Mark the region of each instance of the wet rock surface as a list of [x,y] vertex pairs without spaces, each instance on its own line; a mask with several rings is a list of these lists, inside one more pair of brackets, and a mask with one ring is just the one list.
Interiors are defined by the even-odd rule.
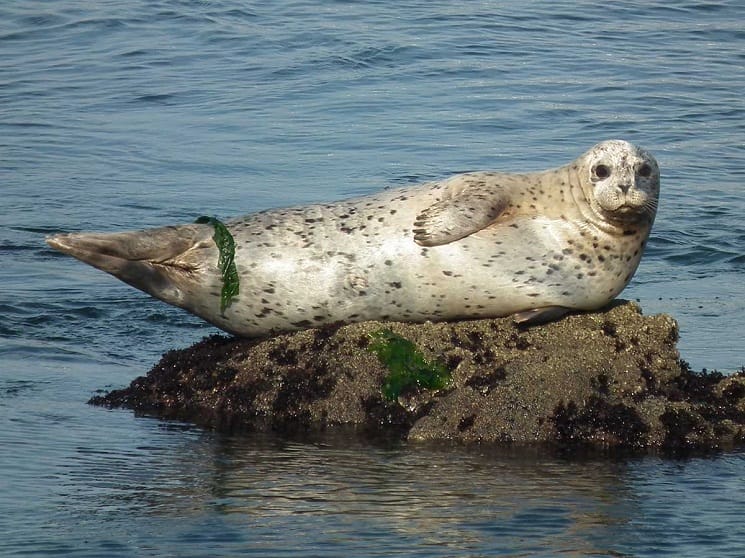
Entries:
[[[372,435],[393,434],[412,440],[454,440],[464,442],[537,443],[632,448],[700,449],[727,448],[745,442],[745,374],[693,373],[680,358],[676,346],[678,331],[676,322],[667,315],[643,316],[637,304],[619,301],[604,311],[569,316],[557,322],[526,328],[516,326],[510,318],[442,323],[413,324],[368,322],[304,331],[255,341],[215,335],[186,349],[167,352],[147,376],[135,379],[129,387],[92,398],[91,404],[129,408],[138,413],[190,421],[213,429],[268,428],[283,430],[320,429],[347,424]],[[380,390],[389,371],[370,349],[371,335],[385,328],[413,342],[428,359],[445,365],[453,376],[449,387],[436,391],[410,388],[389,402]]]

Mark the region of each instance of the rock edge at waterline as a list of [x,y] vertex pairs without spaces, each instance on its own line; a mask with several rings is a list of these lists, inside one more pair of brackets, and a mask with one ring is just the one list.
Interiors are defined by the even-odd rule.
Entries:
[[[212,336],[186,349],[167,352],[147,376],[135,379],[129,387],[92,398],[91,404],[134,409],[138,413],[185,420],[213,428],[323,429],[337,425],[353,425],[371,434],[395,434],[411,440],[454,440],[465,442],[538,443],[634,448],[705,449],[736,446],[745,442],[745,374],[692,373],[677,352],[678,327],[669,315],[643,316],[637,304],[619,300],[603,311],[571,315],[557,322],[528,328],[517,327],[510,318],[420,324],[367,322],[302,331],[259,340]],[[450,386],[438,391],[408,389],[392,402],[385,399],[381,389],[388,370],[369,348],[372,334],[386,328],[413,342],[427,358],[446,366],[452,375]]]

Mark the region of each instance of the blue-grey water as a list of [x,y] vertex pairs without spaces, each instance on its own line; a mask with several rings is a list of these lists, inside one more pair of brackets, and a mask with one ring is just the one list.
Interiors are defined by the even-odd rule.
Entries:
[[658,217],[645,258],[624,297],[639,300],[646,313],[668,312],[680,320],[682,357],[695,367],[733,371],[744,365],[745,259],[745,12],[740,1],[666,2],[311,1],[259,2],[176,0],[116,2],[34,1],[0,3],[0,556],[745,556],[745,453],[674,460],[659,458],[576,459],[513,449],[434,447],[364,441],[344,432],[317,438],[215,433],[184,425],[89,407],[85,402],[96,390],[120,387],[147,370],[167,349],[188,346],[215,329],[44,246],[44,234],[76,230],[120,230],[189,222],[203,213],[224,218],[270,207],[336,199],[474,170],[536,170],[564,164],[601,139],[621,137],[651,149],[662,166],[663,189]]

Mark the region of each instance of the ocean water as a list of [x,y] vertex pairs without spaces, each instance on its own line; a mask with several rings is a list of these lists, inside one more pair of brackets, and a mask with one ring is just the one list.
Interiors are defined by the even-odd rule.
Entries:
[[583,458],[553,455],[536,449],[435,447],[363,440],[346,431],[315,437],[213,433],[185,425],[90,407],[84,402],[98,390],[121,387],[145,372],[168,349],[188,346],[215,329],[44,246],[45,234],[77,230],[113,231],[188,222],[205,213],[223,218],[277,206],[333,200],[474,170],[537,170],[566,163],[603,138],[625,138],[652,150],[663,168],[660,209],[647,252],[624,297],[639,301],[646,313],[668,312],[680,322],[680,353],[693,367],[734,371],[745,364],[742,320],[745,304],[745,38],[740,2],[597,2],[294,1],[261,3],[185,0],[114,2],[31,1],[0,4],[0,460],[0,556],[742,556],[745,552],[745,453],[671,460],[660,457]]

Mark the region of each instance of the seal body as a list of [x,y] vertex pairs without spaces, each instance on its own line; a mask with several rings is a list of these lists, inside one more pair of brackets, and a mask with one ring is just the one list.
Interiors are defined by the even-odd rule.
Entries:
[[369,320],[416,321],[495,317],[515,314],[518,321],[535,321],[554,318],[569,310],[592,310],[604,306],[621,292],[637,268],[656,213],[659,188],[659,168],[654,158],[647,152],[623,140],[610,140],[597,145],[569,165],[547,171],[518,174],[487,172],[466,173],[441,181],[334,203],[265,211],[225,222],[235,241],[235,258],[241,292],[223,312],[220,308],[221,277],[212,226],[195,224],[130,233],[57,235],[47,239],[48,244],[106,271],[168,303],[182,307],[229,332],[243,336],[258,336],[334,323]]

